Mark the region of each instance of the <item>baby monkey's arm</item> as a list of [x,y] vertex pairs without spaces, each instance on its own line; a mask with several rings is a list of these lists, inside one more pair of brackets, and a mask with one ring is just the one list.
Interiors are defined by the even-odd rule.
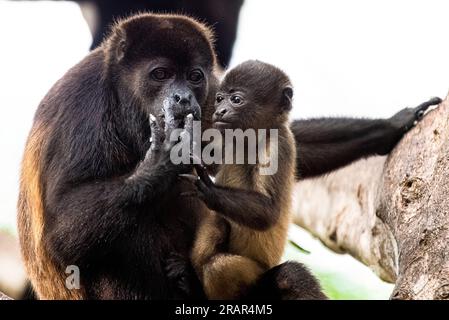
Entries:
[[279,217],[279,210],[276,210],[276,204],[271,197],[256,191],[220,186],[216,185],[210,178],[204,166],[200,165],[195,165],[198,176],[186,174],[180,174],[181,177],[192,182],[195,188],[195,191],[182,194],[185,196],[195,196],[201,199],[207,205],[209,209],[213,210],[238,224],[260,231],[266,230],[273,226],[277,221]]

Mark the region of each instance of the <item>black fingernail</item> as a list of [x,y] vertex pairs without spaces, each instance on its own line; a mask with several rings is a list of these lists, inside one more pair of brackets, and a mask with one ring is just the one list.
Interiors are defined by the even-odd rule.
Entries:
[[422,118],[423,118],[424,114],[424,111],[423,110],[419,110],[418,112],[417,110],[416,116],[418,120]]

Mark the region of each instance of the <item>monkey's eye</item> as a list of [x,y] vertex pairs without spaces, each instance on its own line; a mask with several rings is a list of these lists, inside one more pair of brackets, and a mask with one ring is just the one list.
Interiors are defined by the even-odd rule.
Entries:
[[191,71],[188,76],[188,80],[191,82],[196,83],[198,83],[203,80],[204,76],[201,70],[196,69],[196,70]]
[[221,103],[224,99],[225,98],[221,95],[217,95],[216,97],[216,101],[217,103]]
[[237,95],[232,95],[230,99],[233,104],[239,105],[243,103],[243,98]]
[[169,78],[170,78],[170,74],[168,70],[164,68],[156,68],[151,72],[151,76],[154,80],[159,81],[163,81]]

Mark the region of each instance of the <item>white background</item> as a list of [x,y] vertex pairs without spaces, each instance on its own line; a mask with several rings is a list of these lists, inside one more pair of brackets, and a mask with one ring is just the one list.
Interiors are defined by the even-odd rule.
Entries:
[[[278,65],[290,74],[295,87],[295,106],[293,112],[293,117],[327,116],[358,116],[385,117],[406,106],[413,106],[434,95],[445,96],[449,88],[449,0],[428,0],[424,1],[396,0],[359,1],[355,0],[300,0],[246,0],[241,15],[239,31],[232,64],[255,58]],[[0,1],[0,148],[2,157],[0,161],[0,224],[14,226],[19,166],[24,144],[34,112],[39,102],[54,82],[87,53],[91,39],[90,33],[77,5],[69,2],[49,1],[30,2],[22,1],[16,2]]]
[[[289,73],[295,87],[294,117],[329,116],[354,116],[387,117],[403,107],[415,105],[434,95],[444,97],[449,89],[449,1],[443,0],[380,0],[374,1],[334,0],[246,0],[241,14],[240,27],[232,61],[232,66],[247,59],[260,59],[277,65]],[[77,5],[67,2],[10,2],[0,1],[0,225],[15,229],[15,221],[19,167],[25,141],[37,105],[53,83],[88,52],[91,36]],[[356,273],[351,270],[352,276],[358,274],[365,281],[378,281],[361,271]],[[340,260],[341,270],[346,268],[348,260]],[[333,263],[338,264],[337,258],[333,258]]]

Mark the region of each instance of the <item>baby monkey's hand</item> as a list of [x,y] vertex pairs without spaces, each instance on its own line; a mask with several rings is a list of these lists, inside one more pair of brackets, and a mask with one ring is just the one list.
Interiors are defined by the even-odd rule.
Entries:
[[[215,192],[217,187],[210,177],[204,165],[200,164],[194,164],[195,172],[196,170],[197,175],[189,174],[180,174],[179,177],[191,183],[193,187],[193,191],[181,193],[181,196],[193,197],[197,197],[203,201],[207,204],[212,203],[214,198]],[[194,162],[198,162],[196,157],[192,153],[191,158]]]

